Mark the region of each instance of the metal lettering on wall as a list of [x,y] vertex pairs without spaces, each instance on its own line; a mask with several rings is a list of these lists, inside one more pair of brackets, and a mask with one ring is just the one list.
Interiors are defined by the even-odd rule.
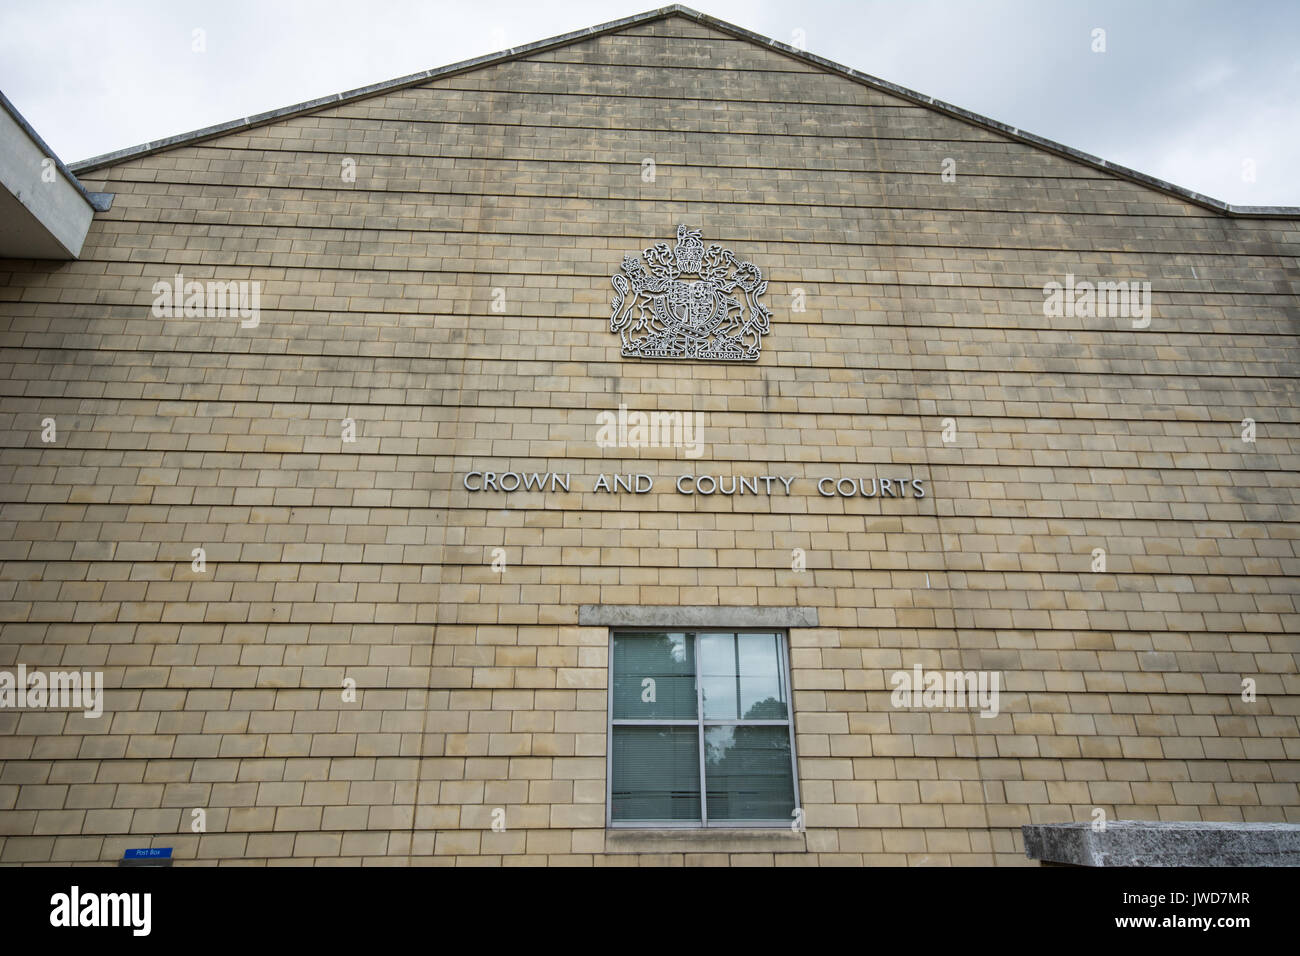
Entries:
[[[727,496],[794,494],[792,486],[805,493],[815,490],[820,497],[907,498],[922,499],[927,496],[924,478],[914,478],[905,475],[862,477],[828,477],[808,478],[805,487],[794,486],[797,477],[774,475],[739,476],[741,475],[679,474],[671,486],[678,494],[708,496],[716,494]],[[469,492],[506,492],[524,491],[573,493],[571,473],[469,471],[462,478],[462,486]],[[600,472],[591,488],[591,492],[646,494],[655,490],[655,476],[643,473],[606,475]]]
[[622,335],[622,356],[655,359],[692,359],[738,361],[758,361],[762,336],[769,332],[771,312],[758,301],[768,286],[758,267],[716,244],[704,249],[700,230],[678,225],[676,247],[661,242],[645,250],[643,257],[625,255],[621,271],[613,275],[611,281],[616,293],[612,304],[611,331]]

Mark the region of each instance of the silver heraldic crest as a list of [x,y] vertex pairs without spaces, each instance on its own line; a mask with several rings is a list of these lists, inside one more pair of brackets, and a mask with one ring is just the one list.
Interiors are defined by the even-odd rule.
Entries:
[[661,242],[646,250],[643,257],[625,255],[621,271],[611,276],[614,294],[610,330],[621,334],[623,357],[758,361],[762,336],[769,332],[771,312],[758,302],[767,285],[758,267],[716,244],[704,248],[700,231],[679,224],[675,248]]

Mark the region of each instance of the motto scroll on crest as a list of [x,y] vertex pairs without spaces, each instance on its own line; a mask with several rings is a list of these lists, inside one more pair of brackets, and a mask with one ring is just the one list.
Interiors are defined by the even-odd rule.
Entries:
[[611,276],[615,294],[612,305],[611,331],[622,335],[622,356],[656,359],[694,359],[740,361],[758,361],[762,336],[769,332],[771,312],[758,302],[767,285],[758,266],[736,259],[732,252],[716,244],[704,249],[700,231],[679,224],[675,248],[661,242],[646,250],[643,257],[625,255],[621,271]]

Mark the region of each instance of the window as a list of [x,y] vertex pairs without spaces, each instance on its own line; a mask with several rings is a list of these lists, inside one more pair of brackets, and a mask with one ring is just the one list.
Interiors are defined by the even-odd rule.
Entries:
[[785,634],[771,631],[619,631],[612,633],[609,752],[607,813],[610,826],[669,827],[729,827],[791,826],[798,805]]

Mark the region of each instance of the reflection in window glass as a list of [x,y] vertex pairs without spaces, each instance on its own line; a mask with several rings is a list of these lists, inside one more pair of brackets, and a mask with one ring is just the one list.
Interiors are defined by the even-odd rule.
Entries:
[[613,675],[612,688],[614,717],[622,719],[695,719],[697,708],[694,668],[694,637],[681,633],[616,635],[613,644]]
[[712,634],[699,635],[702,692],[705,718],[710,720],[761,719],[784,720],[789,716],[781,664],[779,636],[775,634]]
[[739,716],[745,719],[785,719],[787,715],[787,704],[780,660],[779,640],[776,634],[741,634],[737,636],[739,681],[741,706]]
[[705,718],[717,719],[736,719],[738,715],[738,693],[735,634],[703,634],[699,635],[701,682]]
[[708,816],[712,820],[725,821],[789,819],[794,809],[792,767],[788,729],[784,726],[725,725],[705,727]]

